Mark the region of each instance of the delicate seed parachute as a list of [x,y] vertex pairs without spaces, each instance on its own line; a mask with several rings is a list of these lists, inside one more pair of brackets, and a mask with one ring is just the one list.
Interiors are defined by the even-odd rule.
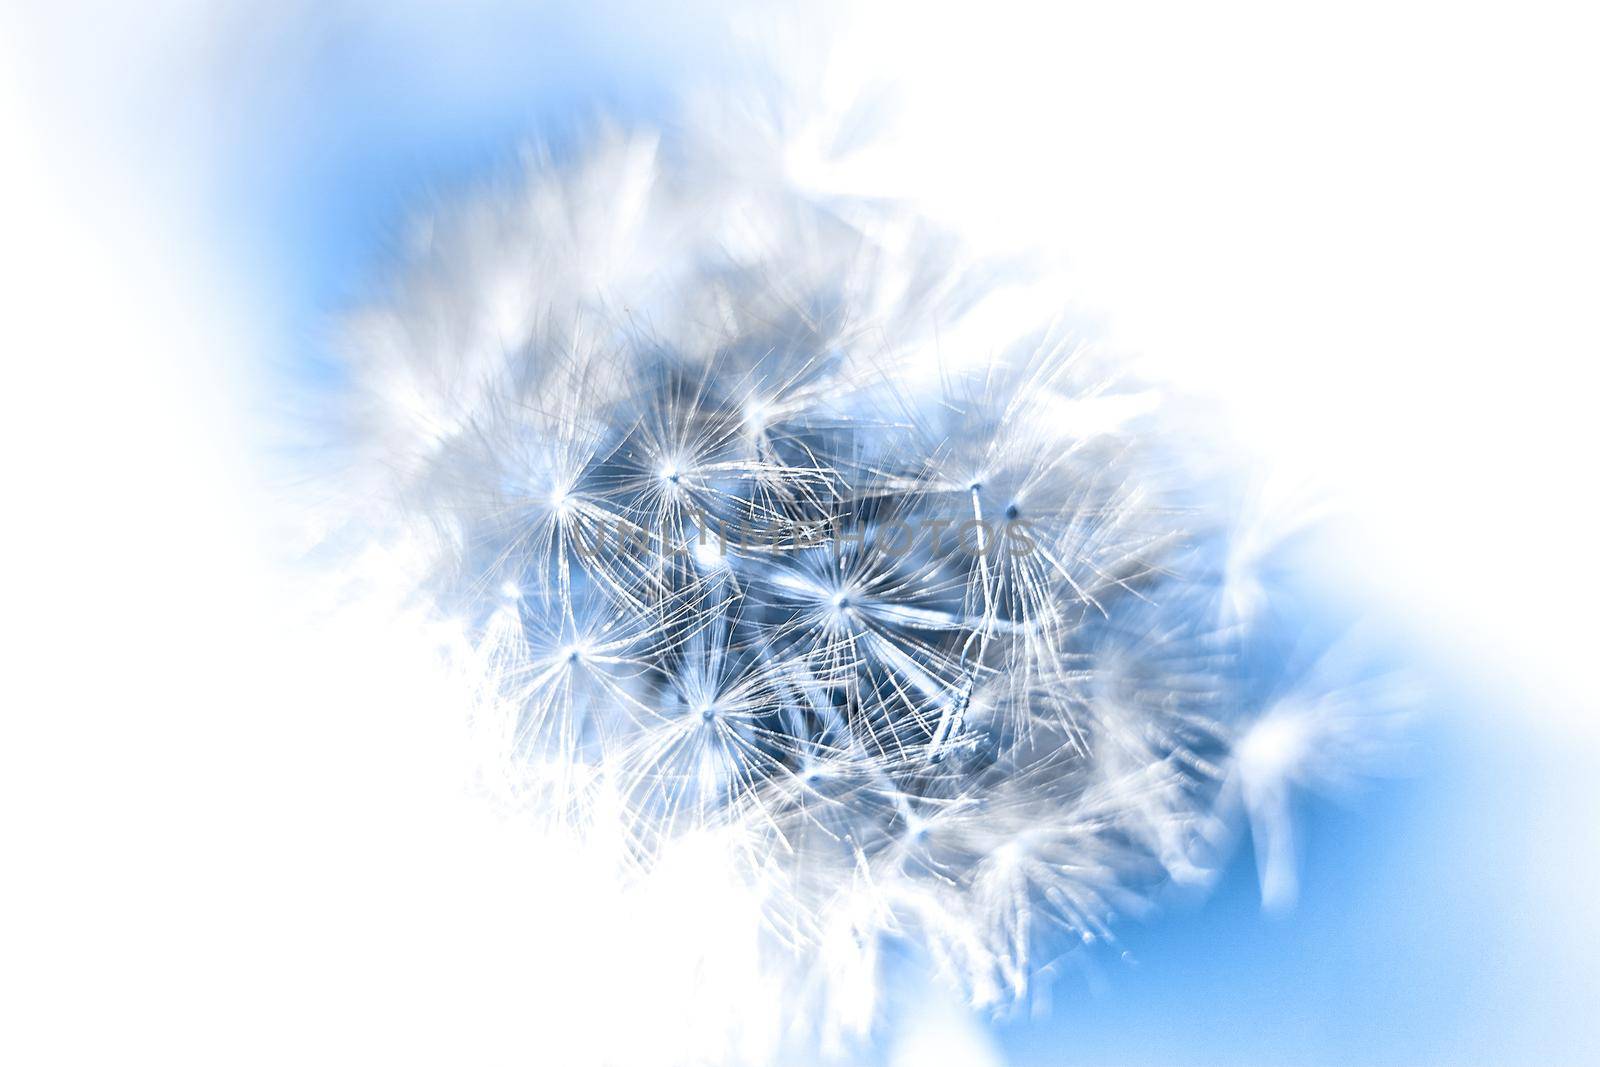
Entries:
[[909,942],[980,1006],[1022,996],[1038,968],[1074,944],[1112,936],[1111,923],[1164,881],[1202,876],[1231,798],[1278,788],[1252,725],[1269,710],[1240,696],[1238,583],[1256,584],[1218,540],[1229,524],[1186,492],[1158,398],[1062,325],[1016,323],[1013,336],[967,326],[1001,281],[995,271],[962,263],[958,246],[894,203],[804,193],[784,176],[782,138],[753,123],[654,136],[605,130],[573,161],[532,157],[516,182],[442,210],[421,229],[392,294],[348,322],[350,492],[368,539],[411,546],[403,576],[433,619],[457,622],[456,665],[469,688],[480,785],[514,814],[606,846],[623,876],[646,884],[691,866],[747,903],[707,921],[758,923],[748,965],[783,1006],[775,1031],[838,1037],[872,1025],[883,945]]

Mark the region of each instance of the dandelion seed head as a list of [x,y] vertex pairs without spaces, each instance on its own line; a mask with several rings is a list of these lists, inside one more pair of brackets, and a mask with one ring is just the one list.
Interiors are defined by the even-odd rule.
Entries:
[[1198,878],[1213,858],[1216,822],[1237,802],[1264,828],[1282,784],[1326,782],[1363,732],[1347,705],[1307,692],[1314,715],[1248,699],[1229,575],[1228,522],[1171,489],[1170,441],[1149,392],[1069,329],[1028,324],[947,366],[928,367],[937,337],[999,285],[995,273],[962,261],[952,241],[882,200],[819,199],[766,179],[725,147],[783,156],[783,137],[688,128],[669,138],[609,131],[572,163],[535,162],[517,192],[447,213],[392,301],[366,310],[352,332],[354,485],[377,542],[391,541],[414,596],[460,626],[451,654],[470,700],[484,788],[519,815],[581,842],[666,899],[702,877],[721,903],[696,957],[699,973],[741,967],[815,1035],[850,1035],[873,1024],[881,952],[891,940],[912,943],[975,1004],[998,1006],[1024,996],[1041,961],[1097,942],[1165,880]]

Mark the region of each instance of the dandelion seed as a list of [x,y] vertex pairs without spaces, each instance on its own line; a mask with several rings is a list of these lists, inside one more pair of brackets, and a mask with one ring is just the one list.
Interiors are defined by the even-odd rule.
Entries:
[[[355,363],[363,389],[363,451],[406,543],[429,545],[408,576],[440,617],[456,616],[479,729],[515,802],[577,835],[617,842],[632,875],[718,855],[716,870],[747,894],[784,987],[816,995],[818,1032],[841,1033],[870,1022],[880,947],[889,937],[913,937],[983,1005],[1023,996],[1041,959],[1101,939],[1163,879],[1198,879],[1230,803],[1281,842],[1282,790],[1335,775],[1323,756],[1354,751],[1359,728],[1345,704],[1300,692],[1297,705],[1243,699],[1238,629],[1261,614],[1253,571],[1248,612],[1215,609],[1237,595],[1238,551],[1208,571],[1198,530],[1228,528],[1171,491],[1167,442],[1147,387],[1122,383],[1106,358],[1061,329],[994,341],[993,354],[929,379],[922,364],[941,323],[959,319],[988,281],[950,265],[949,245],[930,233],[906,241],[883,203],[817,203],[794,191],[744,185],[749,167],[715,166],[717,138],[680,145],[613,143],[569,168],[537,167],[523,196],[476,205],[496,225],[468,227],[414,269],[427,279],[367,314]],[[444,323],[490,323],[522,331],[498,347],[456,347]],[[477,263],[520,264],[530,284],[480,287]],[[575,191],[627,189],[626,228]],[[638,270],[594,272],[590,247]]]

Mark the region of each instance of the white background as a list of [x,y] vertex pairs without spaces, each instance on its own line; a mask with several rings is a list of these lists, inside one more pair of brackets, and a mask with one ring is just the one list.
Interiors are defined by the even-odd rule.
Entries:
[[[229,1061],[285,1058],[309,1040],[336,1062],[419,1002],[435,1013],[381,1052],[395,1062],[489,1059],[519,1048],[508,976],[522,969],[495,950],[518,871],[471,837],[449,807],[448,767],[430,769],[428,726],[405,718],[419,681],[354,638],[331,647],[298,636],[285,586],[264,560],[265,514],[247,456],[251,370],[261,344],[192,208],[210,178],[204,98],[216,64],[243,61],[211,47],[217,12],[192,4],[9,10],[1,60],[0,430],[3,434],[6,566],[0,979],[15,1062],[125,1062],[131,1047],[198,1061],[223,1048]],[[845,85],[880,76],[901,103],[901,138],[864,175],[1002,243],[1023,236],[1059,248],[1082,305],[1105,314],[1108,337],[1226,405],[1244,441],[1334,485],[1360,524],[1344,563],[1489,696],[1496,715],[1553,744],[1584,752],[1594,743],[1596,360],[1600,355],[1599,43],[1589,4],[1404,3],[884,7],[856,16],[834,75]],[[1563,780],[1529,833],[1552,842],[1540,855],[1593,883],[1594,853],[1568,830],[1596,824],[1594,786]],[[1577,897],[1529,898],[1572,942],[1550,966],[1561,983],[1593,940],[1593,917]],[[417,916],[451,914],[448,930]],[[995,188],[995,159],[1012,177]]]

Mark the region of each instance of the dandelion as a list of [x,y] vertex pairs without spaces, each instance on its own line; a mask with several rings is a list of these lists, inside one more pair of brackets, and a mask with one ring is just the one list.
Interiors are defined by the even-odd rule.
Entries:
[[1349,750],[1352,717],[1329,697],[1296,714],[1250,700],[1238,649],[1246,619],[1204,561],[1229,555],[1226,520],[1171,486],[1173,442],[1146,385],[1127,380],[1083,338],[1052,328],[946,356],[936,376],[925,372],[940,326],[959,320],[986,288],[983,272],[951,268],[951,244],[923,228],[898,226],[893,205],[813,199],[718,155],[726,143],[781,158],[775,137],[698,137],[686,130],[675,141],[606,133],[590,155],[564,168],[536,160],[519,195],[480,201],[434,223],[435,240],[391,302],[366,310],[351,341],[361,416],[351,428],[387,509],[371,535],[433,545],[407,578],[439,616],[466,619],[477,728],[500,768],[484,780],[532,816],[621,842],[630,878],[717,851],[720,884],[744,886],[796,1026],[831,1035],[871,1025],[879,954],[886,939],[909,939],[976,1003],[998,1006],[1024,995],[1038,966],[1071,946],[1098,943],[1163,880],[1203,878],[1232,805],[1277,834],[1287,784],[1332,773],[1314,750],[1323,739]]

